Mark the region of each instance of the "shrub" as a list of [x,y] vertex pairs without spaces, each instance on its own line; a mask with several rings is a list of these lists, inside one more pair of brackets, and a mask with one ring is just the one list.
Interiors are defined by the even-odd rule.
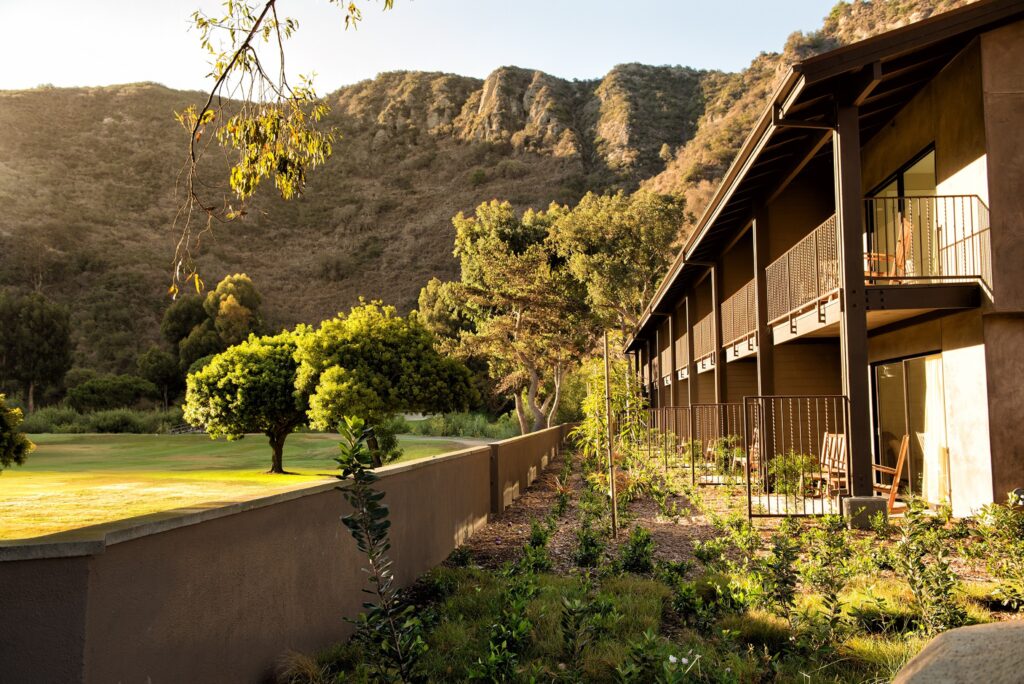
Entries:
[[487,182],[488,178],[486,172],[481,168],[475,168],[469,173],[468,178],[470,185],[475,188],[480,186]]
[[624,571],[638,573],[650,573],[653,569],[653,553],[655,544],[650,531],[642,527],[637,526],[631,533],[625,544],[621,547],[619,560]]
[[495,439],[506,439],[519,435],[518,425],[511,414],[505,414],[492,423],[485,414],[462,412],[434,415],[419,421],[405,422],[405,430],[412,434],[431,436],[465,437]]
[[600,560],[604,550],[604,544],[598,533],[593,529],[589,520],[584,520],[576,535],[577,545],[573,555],[574,562],[581,567],[596,567]]
[[37,434],[42,433],[73,434],[93,432],[151,434],[163,433],[182,422],[181,408],[174,408],[167,410],[142,411],[130,409],[118,409],[82,414],[69,407],[57,407],[40,408],[25,421],[25,432]]
[[72,408],[61,406],[52,406],[39,409],[27,416],[22,426],[25,433],[46,433],[65,432],[61,428],[78,423],[81,418],[80,414]]
[[767,467],[769,476],[773,479],[775,492],[787,496],[794,496],[802,494],[800,490],[805,475],[813,471],[816,464],[816,458],[806,454],[798,454],[792,450],[786,455],[777,455],[769,462]]
[[126,375],[101,375],[85,381],[68,391],[68,401],[71,406],[80,412],[131,407],[143,398],[155,398],[158,394],[157,387],[139,376]]

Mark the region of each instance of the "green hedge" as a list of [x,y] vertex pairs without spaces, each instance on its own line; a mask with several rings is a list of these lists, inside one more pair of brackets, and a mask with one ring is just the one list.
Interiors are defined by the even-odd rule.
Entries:
[[182,414],[180,409],[145,411],[126,409],[118,409],[81,413],[69,407],[46,407],[38,410],[25,418],[22,428],[25,433],[124,433],[147,434],[166,433],[171,427],[182,423]]
[[447,437],[468,437],[501,440],[519,435],[519,428],[516,420],[511,413],[501,416],[496,422],[491,422],[486,414],[476,413],[449,413],[429,417],[423,420],[407,421],[404,432],[417,435]]

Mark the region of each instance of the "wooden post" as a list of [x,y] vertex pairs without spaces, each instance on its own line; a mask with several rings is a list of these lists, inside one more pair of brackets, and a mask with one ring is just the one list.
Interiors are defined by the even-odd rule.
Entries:
[[609,356],[608,337],[606,330],[604,336],[605,393],[606,403],[607,458],[610,483],[612,538],[617,539],[617,501],[615,477],[615,467],[613,458],[612,437],[612,423]]
[[670,400],[667,406],[677,406],[676,390],[677,384],[677,365],[675,319],[674,313],[670,313],[668,317],[670,352]]
[[756,301],[756,322],[758,394],[762,396],[774,394],[774,344],[772,330],[769,324],[767,303],[768,299],[766,269],[769,263],[768,224],[767,211],[762,209],[753,222],[752,226],[754,249],[754,270]]
[[860,141],[858,107],[842,106],[837,109],[837,125],[833,138],[835,196],[842,295],[840,326],[841,360],[843,392],[847,396],[849,413],[847,442],[851,471],[851,495],[856,496],[872,496],[872,462],[870,426],[870,402],[867,342],[866,300],[862,227],[863,201],[861,187]]
[[711,274],[711,291],[714,331],[713,335],[714,349],[713,356],[715,363],[714,371],[715,387],[715,403],[724,403],[726,396],[726,372],[724,356],[722,350],[721,304],[720,300],[721,286],[720,278],[721,270],[719,265],[710,266]]
[[698,397],[697,390],[697,373],[694,355],[694,330],[695,306],[693,295],[689,294],[685,298],[685,322],[687,333],[687,359],[688,379],[687,383],[688,405],[687,417],[688,427],[688,437],[691,472],[691,485],[696,483],[695,471],[696,461],[694,453],[694,429],[695,425],[694,406],[697,402]]

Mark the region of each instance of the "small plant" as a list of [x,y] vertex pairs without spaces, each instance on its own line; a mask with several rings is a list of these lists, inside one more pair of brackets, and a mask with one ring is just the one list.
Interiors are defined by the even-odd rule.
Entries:
[[894,556],[896,569],[910,585],[921,620],[921,628],[927,634],[931,635],[963,625],[967,618],[966,612],[957,599],[960,592],[960,583],[949,564],[945,541],[937,531],[938,521],[927,514],[925,504],[918,499],[912,499],[909,503]]
[[1024,606],[1024,511],[1015,502],[1019,496],[1011,492],[1007,505],[991,504],[983,508],[979,517],[978,531],[983,544],[978,545],[986,560],[987,569],[998,579],[998,584],[992,596],[1007,608],[1020,611]]
[[869,525],[878,538],[882,540],[887,540],[891,538],[895,532],[895,527],[889,521],[886,512],[880,510],[869,517]]
[[757,574],[761,585],[762,601],[765,605],[779,616],[792,619],[796,596],[797,578],[796,562],[800,551],[799,534],[799,525],[791,518],[786,518],[770,539],[770,553],[761,560]]
[[727,565],[727,560],[725,554],[728,542],[724,537],[714,537],[707,540],[699,540],[694,542],[693,547],[693,555],[699,561],[709,570],[720,571],[724,570]]
[[804,495],[805,476],[813,471],[817,462],[815,458],[807,454],[798,454],[791,449],[788,454],[776,456],[768,462],[767,468],[769,477],[774,482],[774,491],[785,496],[800,496]]
[[454,549],[449,556],[448,560],[451,565],[455,567],[468,567],[472,561],[472,554],[468,546],[462,545]]
[[355,621],[357,628],[356,638],[370,656],[375,675],[381,681],[414,681],[417,661],[429,649],[423,637],[423,626],[412,606],[403,606],[394,585],[392,562],[388,556],[390,519],[387,506],[381,502],[385,494],[373,488],[378,479],[373,470],[373,457],[366,444],[371,432],[360,419],[347,417],[339,428],[341,455],[336,459],[341,471],[338,480],[352,480],[338,488],[354,512],[341,518],[356,543],[357,547],[366,557],[368,566],[366,570],[376,602],[363,604],[366,609]]
[[537,594],[536,576],[529,569],[518,566],[504,569],[502,575],[506,582],[506,588],[502,596],[501,611],[497,620],[491,627],[487,655],[477,660],[467,673],[469,681],[488,682],[506,682],[515,680],[519,664],[519,655],[526,646],[533,626],[527,615],[528,604]]
[[627,572],[640,573],[650,573],[653,569],[653,553],[655,544],[650,531],[637,525],[632,531],[625,544],[620,548],[619,561],[623,570]]
[[808,623],[812,626],[811,647],[817,649],[824,648],[837,641],[844,622],[843,605],[840,594],[846,586],[851,575],[850,563],[852,556],[845,519],[836,515],[826,515],[821,518],[819,524],[804,534],[804,543],[807,549],[807,558],[798,565],[805,583],[821,594],[822,610],[812,618],[807,615]]
[[536,520],[531,520],[531,528],[528,545],[534,548],[545,548],[549,542],[551,531],[549,527],[540,523]]
[[568,475],[564,474],[555,478],[554,488],[556,493],[556,502],[553,508],[553,514],[557,517],[563,517],[568,509],[571,493],[571,487]]
[[593,529],[589,519],[585,519],[576,533],[577,545],[573,555],[574,562],[580,567],[596,567],[602,557],[605,545],[598,532]]

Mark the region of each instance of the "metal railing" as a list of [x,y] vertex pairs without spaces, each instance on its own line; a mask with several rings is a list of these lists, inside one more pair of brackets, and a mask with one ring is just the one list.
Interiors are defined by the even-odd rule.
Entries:
[[767,304],[769,324],[774,324],[785,318],[837,293],[840,286],[836,219],[833,215],[766,268],[768,299]]
[[692,485],[742,484],[745,478],[743,443],[743,405],[738,402],[650,408],[644,410],[644,428],[640,437],[643,441],[639,448],[646,451],[648,459],[663,465],[664,469],[679,468],[689,472]]
[[727,348],[754,335],[756,328],[756,290],[755,281],[752,279],[722,304],[721,311],[723,338],[723,347]]
[[688,334],[684,332],[675,340],[676,354],[676,370],[682,369],[687,367],[689,361],[688,356]]
[[759,396],[745,397],[743,407],[743,446],[748,494],[748,512],[751,517],[768,516],[819,515],[840,512],[839,498],[848,494],[851,469],[848,451],[848,399],[842,395],[820,395],[816,396]]
[[972,195],[949,196],[882,197],[866,199],[864,209],[866,241],[865,272],[868,282],[932,281],[937,282],[976,279],[991,285],[991,258],[989,209],[979,197]]
[[694,360],[698,362],[710,356],[713,356],[716,351],[715,338],[714,317],[713,313],[710,313],[703,318],[693,327],[694,343]]

